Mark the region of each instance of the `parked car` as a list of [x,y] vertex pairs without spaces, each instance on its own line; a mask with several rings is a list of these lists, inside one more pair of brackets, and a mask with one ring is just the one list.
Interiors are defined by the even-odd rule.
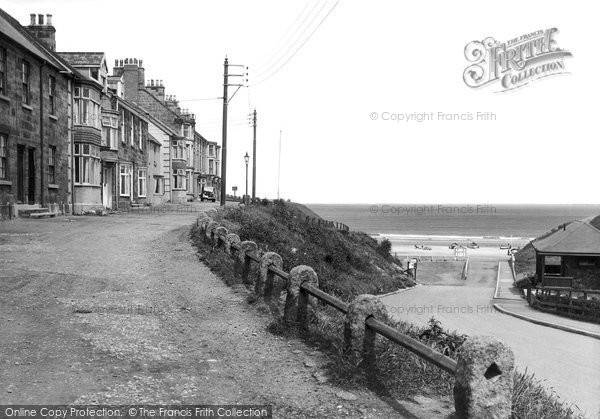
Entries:
[[500,244],[500,249],[504,250],[508,249],[512,249],[510,248],[512,247],[510,243]]
[[201,193],[200,198],[201,201],[208,200],[214,202],[216,202],[215,192],[213,187],[204,186]]
[[466,246],[471,249],[475,249],[479,248],[479,245],[475,242],[473,242]]
[[508,250],[508,255],[515,254],[521,249],[519,248],[512,248]]
[[450,245],[449,244],[449,249],[454,249],[460,246],[458,243],[455,242],[453,243]]

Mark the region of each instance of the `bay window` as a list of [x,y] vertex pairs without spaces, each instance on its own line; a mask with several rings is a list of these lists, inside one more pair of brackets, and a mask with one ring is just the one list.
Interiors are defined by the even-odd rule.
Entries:
[[81,143],[83,144],[76,143],[74,146],[75,150],[74,154],[75,164],[75,184],[82,184],[100,186],[100,167],[101,169],[99,147],[91,144]]
[[100,117],[100,113],[99,94],[91,89],[86,87],[75,87],[74,92],[74,123],[78,125],[85,125],[95,127],[101,130]]

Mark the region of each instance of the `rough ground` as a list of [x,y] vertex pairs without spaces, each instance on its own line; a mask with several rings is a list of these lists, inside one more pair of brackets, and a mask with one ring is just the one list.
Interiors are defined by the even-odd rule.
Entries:
[[0,404],[25,403],[161,404],[166,403],[204,404],[272,404],[275,417],[438,417],[447,406],[422,397],[409,402],[388,404],[369,391],[338,388],[315,378],[327,358],[300,341],[288,341],[270,334],[265,330],[272,318],[260,314],[245,302],[244,293],[228,287],[199,261],[188,239],[189,228],[198,214],[118,215],[103,217],[75,217],[44,220],[22,220],[0,223]]

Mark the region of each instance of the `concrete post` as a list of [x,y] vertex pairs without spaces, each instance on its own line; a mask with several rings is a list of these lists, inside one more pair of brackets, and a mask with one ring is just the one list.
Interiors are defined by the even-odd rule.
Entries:
[[495,418],[502,419],[511,417],[514,364],[514,356],[512,350],[498,339],[486,336],[476,336],[467,339],[458,352],[457,368],[455,378],[454,395],[456,414],[457,419],[470,418]]
[[214,231],[213,242],[214,247],[218,247],[222,245],[224,248],[225,238],[228,234],[228,230],[224,227],[222,226],[218,226]]
[[232,245],[235,244],[239,244],[241,241],[240,237],[236,234],[232,233],[230,233],[226,235],[225,240],[225,252],[229,254],[229,255],[233,255],[232,249]]
[[289,323],[293,323],[297,321],[298,313],[298,306],[300,295],[300,285],[305,282],[318,288],[318,278],[316,272],[310,267],[305,265],[301,265],[291,269],[287,286],[287,294],[284,312],[284,320]]
[[259,276],[255,285],[255,294],[258,296],[270,297],[273,286],[274,274],[267,269],[272,265],[278,268],[282,269],[283,263],[281,256],[273,252],[266,252],[261,259],[259,270]]
[[358,357],[363,356],[367,365],[374,365],[374,360],[375,356],[374,347],[376,334],[370,330],[366,332],[365,320],[371,316],[383,321],[387,318],[387,310],[385,306],[378,297],[367,294],[363,294],[356,297],[349,305],[345,321],[344,330],[345,346],[351,357]]
[[234,268],[236,272],[241,272],[243,283],[249,283],[249,276],[251,260],[246,256],[246,252],[256,252],[258,248],[255,242],[251,241],[242,241],[240,244],[241,250],[238,254],[236,260]]

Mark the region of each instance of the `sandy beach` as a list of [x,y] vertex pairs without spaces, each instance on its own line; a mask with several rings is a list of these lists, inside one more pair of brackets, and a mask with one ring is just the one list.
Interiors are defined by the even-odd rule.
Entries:
[[[469,244],[473,242],[477,243],[480,247],[475,249],[469,248],[466,249],[466,256],[470,259],[479,259],[484,260],[497,261],[509,259],[508,249],[500,249],[500,245],[509,244],[514,248],[519,248],[524,246],[532,239],[526,238],[460,236],[436,236],[414,235],[377,235],[376,238],[380,239],[384,237],[389,239],[392,244],[392,253],[401,259],[412,258],[418,258],[423,260],[448,258],[446,259],[451,260],[455,257],[455,250],[449,248],[450,244],[457,243],[465,247]],[[421,248],[416,248],[415,246],[430,248],[432,250],[425,250]]]

